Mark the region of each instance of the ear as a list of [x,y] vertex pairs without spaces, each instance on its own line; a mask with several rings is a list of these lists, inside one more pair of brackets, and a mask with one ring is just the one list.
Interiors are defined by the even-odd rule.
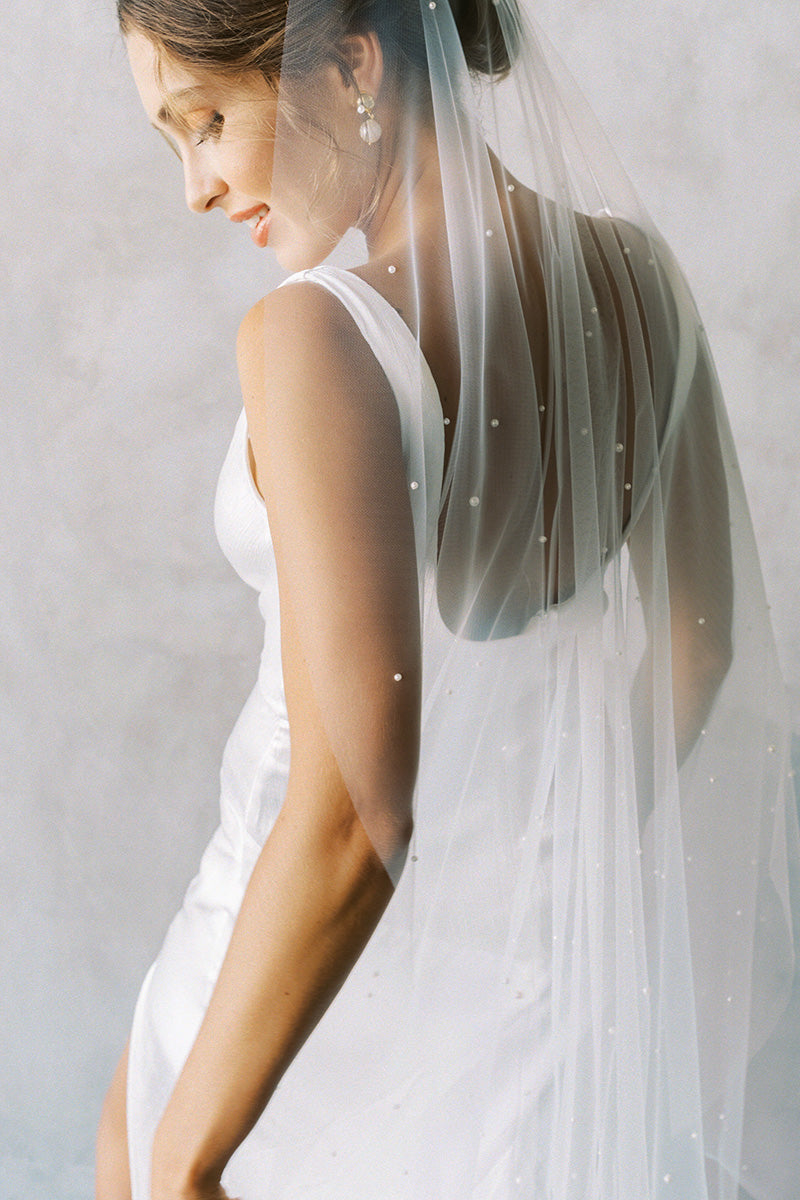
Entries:
[[362,34],[348,35],[344,42],[344,52],[349,63],[353,78],[360,92],[369,94],[377,98],[383,78],[384,62],[381,44],[375,31]]

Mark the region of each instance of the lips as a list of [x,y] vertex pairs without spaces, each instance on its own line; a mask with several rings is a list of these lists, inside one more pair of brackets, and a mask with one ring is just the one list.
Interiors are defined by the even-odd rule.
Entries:
[[267,245],[270,215],[270,210],[268,204],[262,203],[251,208],[231,215],[230,220],[237,223],[246,223],[250,229],[253,243],[262,248]]
[[251,231],[250,235],[252,240],[256,246],[263,248],[267,245],[270,221],[270,211],[267,206],[263,206],[264,210],[260,215],[256,214],[247,221]]
[[230,215],[230,220],[236,223],[246,223],[250,224],[265,214],[269,212],[269,206],[264,203],[260,203],[247,210]]

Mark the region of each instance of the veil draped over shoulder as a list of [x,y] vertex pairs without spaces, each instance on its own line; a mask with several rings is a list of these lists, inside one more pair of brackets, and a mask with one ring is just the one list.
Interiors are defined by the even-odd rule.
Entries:
[[[526,1197],[527,1200],[790,1200],[800,1173],[796,1138],[789,1128],[790,1064],[782,1048],[794,1002],[792,887],[797,887],[798,835],[789,757],[788,717],[750,521],[709,346],[684,275],[643,209],[582,99],[516,0],[487,4],[486,12],[448,0],[289,0],[274,155],[274,195],[304,171],[312,211],[316,195],[336,200],[337,148],[331,144],[323,93],[307,83],[315,55],[322,61],[341,22],[376,32],[401,91],[363,98],[364,163],[373,163],[377,186],[394,169],[406,190],[407,231],[372,305],[390,304],[400,282],[414,295],[395,335],[416,350],[404,366],[409,504],[414,521],[423,641],[423,733],[413,835],[405,862],[386,861],[398,888],[377,935],[389,984],[375,1093],[357,1101],[368,1112],[360,1153],[369,1157],[369,1129],[386,1120],[397,1130],[397,1165],[382,1143],[387,1180],[400,1162],[403,1141],[421,1136],[431,1143],[421,1177],[386,1186],[389,1197]],[[386,798],[363,794],[358,745],[364,715],[340,662],[370,655],[369,643],[350,645],[313,681],[333,746],[363,822],[380,853],[391,814]],[[433,240],[418,200],[420,147],[435,144],[440,177],[434,190],[445,235]],[[309,1108],[290,1071],[266,1115],[277,1126]],[[337,271],[324,267],[308,276],[336,291]],[[403,118],[388,129],[386,109],[401,102]]]

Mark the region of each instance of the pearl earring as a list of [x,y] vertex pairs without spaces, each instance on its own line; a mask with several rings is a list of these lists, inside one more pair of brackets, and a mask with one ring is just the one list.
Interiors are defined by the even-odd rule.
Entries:
[[367,145],[374,145],[380,139],[382,132],[381,126],[375,118],[374,111],[375,100],[370,94],[358,92],[357,112],[364,117],[359,130],[360,136]]

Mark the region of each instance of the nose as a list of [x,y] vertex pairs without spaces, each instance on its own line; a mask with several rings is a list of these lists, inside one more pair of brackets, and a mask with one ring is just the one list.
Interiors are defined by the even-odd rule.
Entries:
[[213,170],[209,163],[197,160],[197,156],[189,155],[184,162],[185,194],[187,206],[192,212],[201,213],[210,211],[227,190],[225,183]]

